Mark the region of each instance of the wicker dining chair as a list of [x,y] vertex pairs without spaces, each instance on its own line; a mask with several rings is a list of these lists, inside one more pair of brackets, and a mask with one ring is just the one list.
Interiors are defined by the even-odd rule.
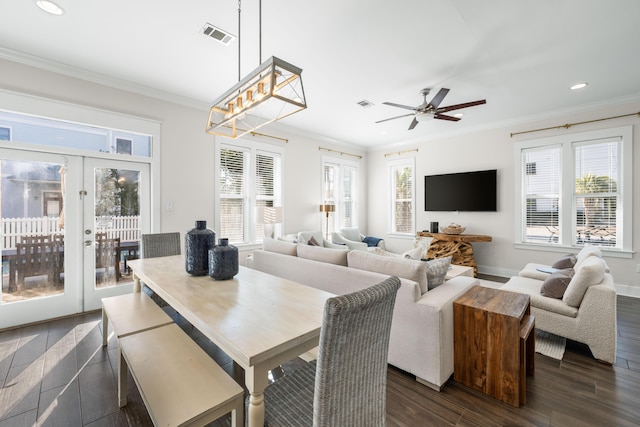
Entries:
[[309,363],[277,380],[266,388],[264,393],[265,409],[265,425],[282,427],[319,426],[384,426],[386,422],[386,392],[388,349],[393,309],[400,282],[397,277],[390,277],[383,282],[353,293],[328,299],[325,305],[317,360]]
[[[176,255],[181,255],[180,232],[168,232],[166,233],[159,233],[141,234],[142,241],[141,250],[141,258],[151,258]],[[141,288],[160,306],[167,306],[166,302],[145,285]]]
[[167,233],[160,233],[142,234],[141,258],[151,258],[175,255],[181,255],[180,236],[180,232],[169,232]]

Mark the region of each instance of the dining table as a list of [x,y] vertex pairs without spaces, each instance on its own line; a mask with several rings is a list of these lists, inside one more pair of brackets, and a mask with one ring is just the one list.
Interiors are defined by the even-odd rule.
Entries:
[[242,266],[232,279],[217,281],[208,276],[193,276],[186,273],[184,256],[173,256],[132,260],[128,264],[132,271],[134,282],[133,292],[141,292],[141,282],[146,285],[217,346],[245,371],[245,383],[249,393],[249,402],[246,418],[250,427],[263,426],[265,407],[263,393],[269,382],[269,371],[309,351],[318,345],[325,301],[333,294]]

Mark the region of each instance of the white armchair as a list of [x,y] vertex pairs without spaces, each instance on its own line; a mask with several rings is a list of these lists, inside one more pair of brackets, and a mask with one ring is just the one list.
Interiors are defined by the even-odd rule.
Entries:
[[372,237],[368,237],[362,234],[357,227],[342,228],[339,232],[332,232],[332,239],[333,243],[346,245],[349,249],[364,250],[368,250],[369,247],[377,247],[382,249],[386,249],[385,243],[383,239]]

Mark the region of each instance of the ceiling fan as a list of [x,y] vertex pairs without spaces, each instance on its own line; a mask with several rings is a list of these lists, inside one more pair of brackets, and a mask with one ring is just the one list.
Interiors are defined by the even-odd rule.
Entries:
[[441,88],[437,94],[432,98],[430,102],[427,102],[426,97],[430,92],[431,88],[427,88],[420,90],[423,97],[423,103],[415,107],[389,102],[383,102],[383,104],[414,111],[410,113],[374,122],[379,123],[413,115],[414,117],[408,129],[411,130],[421,121],[425,119],[437,119],[453,121],[459,121],[461,118],[442,114],[442,113],[478,105],[485,104],[487,100],[482,100],[453,105],[442,107],[438,107],[448,93],[450,89],[445,88]]

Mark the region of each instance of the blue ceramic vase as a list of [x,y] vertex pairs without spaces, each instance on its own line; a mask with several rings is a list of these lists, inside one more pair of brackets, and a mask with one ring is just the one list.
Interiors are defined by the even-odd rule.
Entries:
[[206,228],[206,221],[196,221],[196,227],[186,232],[185,237],[185,269],[188,274],[196,276],[202,276],[208,273],[208,251],[213,248],[215,244],[215,231]]
[[218,244],[214,248],[209,250],[209,276],[216,280],[225,280],[233,278],[239,272],[238,255],[238,248],[228,244],[228,238],[220,238]]

